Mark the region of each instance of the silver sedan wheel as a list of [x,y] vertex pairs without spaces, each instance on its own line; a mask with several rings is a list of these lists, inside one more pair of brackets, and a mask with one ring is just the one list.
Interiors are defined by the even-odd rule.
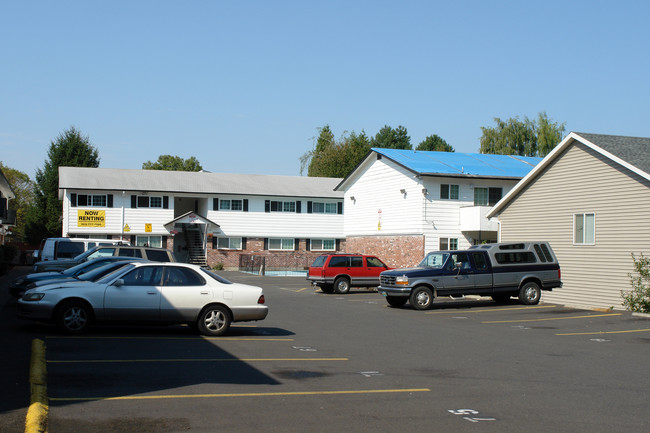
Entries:
[[76,302],[72,302],[62,306],[59,310],[57,317],[57,323],[62,331],[73,333],[80,333],[86,330],[90,324],[91,319],[89,307],[81,303]]
[[210,306],[205,309],[200,316],[198,325],[202,334],[215,336],[218,335],[223,335],[230,328],[231,319],[230,315],[226,308],[219,306]]

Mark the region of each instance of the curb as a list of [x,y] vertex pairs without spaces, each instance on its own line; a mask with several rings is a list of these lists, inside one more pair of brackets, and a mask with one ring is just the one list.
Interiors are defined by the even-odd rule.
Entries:
[[47,432],[47,421],[49,409],[46,389],[47,381],[47,377],[45,357],[45,345],[43,340],[37,339],[32,340],[32,355],[30,365],[31,404],[28,410],[25,425],[25,433],[42,433]]

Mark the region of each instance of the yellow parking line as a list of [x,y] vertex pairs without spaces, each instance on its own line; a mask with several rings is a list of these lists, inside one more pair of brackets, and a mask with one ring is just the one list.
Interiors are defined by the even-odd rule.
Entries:
[[463,310],[441,311],[427,312],[424,314],[447,314],[470,313],[497,312],[502,311],[530,310],[533,309],[554,308],[558,306],[554,305],[543,305],[545,306],[522,307],[500,308],[487,308],[478,310],[474,309]]
[[612,331],[587,332],[579,333],[566,333],[556,334],[554,335],[561,336],[567,336],[588,335],[592,335],[615,334],[629,333],[644,332],[650,332],[650,329],[639,329],[635,330]]
[[331,395],[362,394],[397,393],[431,392],[429,388],[415,388],[413,389],[393,389],[371,390],[318,391],[292,392],[245,393],[206,394],[172,395],[134,396],[110,397],[72,397],[64,398],[50,397],[50,401],[85,401],[108,400],[144,400],[167,399],[204,398],[244,397],[266,397],[289,396]]
[[166,359],[112,359],[84,360],[47,360],[47,363],[55,364],[88,363],[133,363],[156,362],[250,362],[297,361],[348,361],[348,358],[177,358],[179,359],[172,358]]
[[550,321],[561,320],[575,319],[590,318],[598,317],[615,316],[621,316],[621,312],[616,314],[589,315],[582,316],[560,317],[554,318],[532,319],[511,320],[501,321],[485,321],[480,323],[487,324],[511,323],[532,322]]

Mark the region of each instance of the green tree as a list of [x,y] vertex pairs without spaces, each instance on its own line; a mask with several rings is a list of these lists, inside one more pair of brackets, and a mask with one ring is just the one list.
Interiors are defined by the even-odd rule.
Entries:
[[560,124],[549,120],[545,112],[538,114],[538,121],[531,120],[525,116],[523,121],[517,117],[508,119],[504,121],[499,118],[494,118],[496,127],[481,127],[482,133],[480,140],[480,152],[488,154],[505,154],[527,156],[546,156],[561,140],[564,130],[564,123]]
[[24,235],[26,216],[29,208],[33,201],[34,193],[34,183],[27,174],[18,170],[10,168],[0,162],[0,168],[14,191],[15,198],[9,201],[9,208],[16,211],[16,226],[11,229],[14,234],[14,239],[20,241],[24,240]]
[[537,148],[539,156],[545,156],[552,151],[554,147],[562,141],[564,135],[566,123],[552,122],[547,116],[546,112],[539,113],[536,127],[537,129]]
[[401,125],[394,129],[386,124],[371,140],[371,147],[397,149],[403,149],[410,150],[413,148],[406,128]]
[[455,152],[454,148],[450,145],[443,139],[439,136],[435,134],[428,136],[417,146],[416,150],[425,151],[436,151],[451,152]]
[[194,171],[194,172],[203,170],[202,166],[196,158],[192,155],[190,158],[184,159],[178,156],[166,155],[160,155],[157,161],[153,162],[149,161],[142,163],[142,169],[149,170],[158,170],[181,171]]
[[58,197],[59,177],[58,168],[62,166],[81,167],[99,167],[99,157],[97,149],[91,145],[87,136],[83,136],[79,130],[72,126],[57,137],[55,141],[51,142],[48,152],[48,160],[46,160],[43,168],[36,171],[33,201],[27,213],[25,228],[25,235],[29,243],[39,243],[42,238],[60,236],[62,232],[62,202]]
[[623,298],[623,304],[629,311],[645,313],[650,313],[650,259],[642,254],[638,259],[632,254],[633,264],[635,275],[629,274],[631,280],[632,290],[628,291],[620,291]]
[[319,135],[315,140],[314,149],[302,155],[300,159],[301,163],[301,174],[307,167],[307,174],[311,177],[345,177],[360,163],[363,158],[370,150],[370,140],[363,130],[359,135],[353,132],[347,135],[344,134],[340,139],[335,139],[329,125],[319,128]]

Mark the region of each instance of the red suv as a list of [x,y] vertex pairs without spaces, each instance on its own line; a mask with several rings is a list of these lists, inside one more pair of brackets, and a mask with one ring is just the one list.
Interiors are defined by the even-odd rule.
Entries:
[[332,293],[343,294],[348,293],[351,287],[368,287],[379,286],[379,274],[384,271],[391,269],[378,258],[374,256],[359,254],[330,254],[319,256],[310,267],[307,278],[314,285],[319,286],[324,293]]

